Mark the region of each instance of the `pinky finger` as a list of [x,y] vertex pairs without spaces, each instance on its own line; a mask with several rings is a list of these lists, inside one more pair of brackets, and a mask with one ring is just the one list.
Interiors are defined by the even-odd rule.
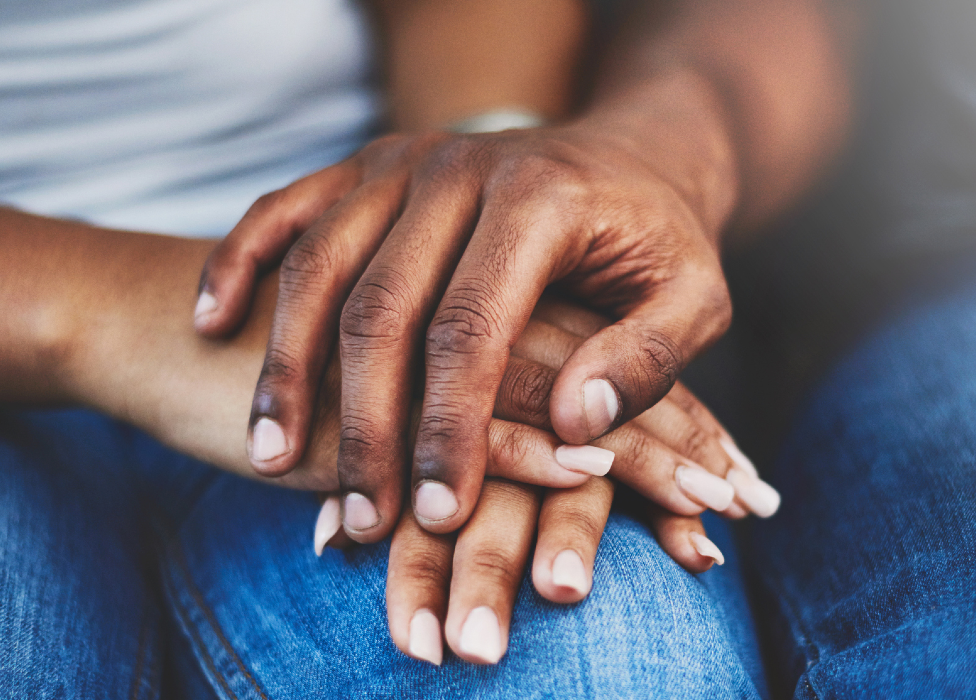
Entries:
[[654,506],[648,518],[648,524],[663,550],[685,569],[692,573],[701,573],[708,570],[715,564],[722,565],[725,560],[724,555],[715,543],[708,538],[699,516],[682,516],[671,513]]

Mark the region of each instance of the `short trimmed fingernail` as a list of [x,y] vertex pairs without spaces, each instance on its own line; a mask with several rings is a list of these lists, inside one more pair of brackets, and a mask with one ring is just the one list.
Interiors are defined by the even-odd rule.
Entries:
[[723,511],[731,504],[735,496],[735,490],[729,482],[711,473],[699,466],[680,465],[675,472],[675,479],[680,490],[698,503],[716,511]]
[[443,647],[439,620],[430,610],[420,609],[414,613],[409,626],[409,654],[418,659],[426,661],[438,666],[442,663]]
[[267,417],[262,417],[256,422],[252,431],[252,444],[251,455],[253,460],[260,462],[267,462],[285,454],[288,450],[287,440],[281,426],[275,421]]
[[724,555],[714,542],[702,535],[696,532],[692,532],[688,535],[694,548],[701,556],[713,559],[719,565],[723,565],[725,561]]
[[313,540],[316,555],[321,556],[327,543],[338,531],[342,524],[340,502],[338,496],[329,496],[322,505],[316,521]]
[[564,550],[554,558],[552,566],[552,580],[554,585],[572,589],[581,594],[587,594],[589,586],[585,567],[581,558],[578,553],[572,550]]
[[589,445],[578,446],[574,445],[562,445],[555,450],[555,459],[562,467],[575,472],[598,476],[604,476],[609,472],[615,456],[612,451]]
[[375,507],[369,499],[358,493],[352,492],[345,495],[344,508],[344,524],[347,529],[357,531],[367,530],[375,526],[379,521],[379,515]]
[[486,605],[471,610],[462,628],[459,646],[461,652],[486,663],[494,664],[498,662],[502,655],[501,631],[497,617],[492,609]]
[[443,520],[455,514],[459,507],[457,500],[452,490],[443,483],[435,481],[425,481],[417,488],[415,498],[415,514],[428,521],[438,521]]
[[617,395],[613,387],[608,381],[601,379],[590,379],[583,384],[583,405],[589,433],[593,439],[604,434],[610,427],[616,418],[619,409]]
[[731,439],[726,436],[719,437],[719,443],[732,461],[738,466],[749,473],[754,477],[758,478],[758,472],[752,462],[739,448]]
[[196,320],[200,320],[215,310],[218,304],[216,297],[208,291],[204,291],[199,295],[194,314]]
[[760,517],[765,518],[772,516],[779,508],[781,501],[781,496],[771,485],[757,478],[753,477],[744,470],[740,469],[731,469],[726,479],[733,488],[739,499],[751,512]]

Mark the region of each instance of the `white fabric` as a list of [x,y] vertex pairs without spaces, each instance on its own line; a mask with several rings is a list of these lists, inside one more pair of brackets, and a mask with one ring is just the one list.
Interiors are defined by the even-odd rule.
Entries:
[[378,94],[371,85],[371,44],[361,8],[347,0],[0,0],[0,201],[37,213],[83,219],[107,226],[183,234],[224,235],[257,196],[348,155],[375,131],[380,110]]

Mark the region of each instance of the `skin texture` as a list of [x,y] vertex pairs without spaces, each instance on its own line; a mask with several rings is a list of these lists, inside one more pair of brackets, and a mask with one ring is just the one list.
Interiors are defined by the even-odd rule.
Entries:
[[[745,3],[675,2],[635,18],[620,32],[591,102],[579,116],[555,127],[464,137],[434,131],[387,136],[352,158],[261,199],[207,261],[200,287],[214,298],[215,308],[196,319],[201,334],[218,338],[245,318],[256,275],[283,258],[280,295],[265,363],[253,399],[251,425],[267,418],[281,428],[284,449],[252,458],[255,469],[268,476],[288,474],[304,456],[318,387],[337,333],[343,397],[338,465],[342,493],[364,495],[377,509],[375,525],[345,528],[356,541],[373,542],[391,533],[405,498],[401,475],[412,472],[412,494],[427,481],[447,485],[457,507],[451,514],[428,517],[415,506],[417,521],[432,532],[453,532],[473,513],[487,463],[488,427],[508,358],[544,289],[553,286],[617,320],[579,345],[559,370],[550,399],[553,430],[567,443],[584,444],[634,419],[666,395],[685,365],[726,330],[732,311],[720,262],[721,238],[734,222],[755,224],[776,215],[806,188],[841,141],[847,118],[846,81],[837,40],[824,8],[814,0],[751,0]],[[419,389],[419,366],[424,368],[423,398],[416,444],[409,444],[410,397]],[[585,387],[594,378],[608,383],[606,406],[584,405]]]
[[[214,242],[106,230],[0,209],[0,281],[0,400],[13,403],[86,405],[133,423],[176,448],[238,474],[254,476],[240,441],[248,420],[246,397],[262,363],[277,291],[273,274],[259,287],[252,316],[236,335],[224,341],[209,341],[196,336],[188,313],[195,300],[187,285]],[[552,450],[561,443],[551,432],[546,408],[557,367],[587,336],[607,323],[600,317],[559,301],[546,301],[513,350],[512,370],[504,376],[492,432],[486,497],[479,499],[479,515],[458,536],[430,534],[418,526],[409,509],[403,512],[392,549],[389,585],[390,627],[396,643],[407,652],[409,621],[418,609],[432,609],[445,627],[447,643],[457,650],[459,627],[472,609],[489,605],[506,632],[515,592],[537,535],[532,570],[539,593],[558,603],[576,602],[588,593],[552,583],[552,560],[568,548],[578,553],[590,582],[593,560],[615,489],[609,478],[589,477],[552,465]],[[675,559],[691,571],[702,571],[714,563],[690,547],[689,532],[705,533],[697,516],[705,507],[675,492],[672,462],[647,460],[647,453],[684,455],[719,476],[736,467],[717,443],[726,434],[703,406],[678,384],[664,401],[633,423],[597,443],[616,450],[614,467],[638,494],[649,525]],[[276,484],[329,491],[337,490],[336,451],[339,430],[335,395],[328,384],[322,392],[315,436],[307,456],[314,468],[302,466]],[[513,576],[500,576],[487,562],[502,560]],[[692,430],[683,432],[670,429],[679,413]],[[651,505],[676,500],[679,515]],[[521,522],[518,537],[498,523]],[[348,544],[341,532],[332,544]]]

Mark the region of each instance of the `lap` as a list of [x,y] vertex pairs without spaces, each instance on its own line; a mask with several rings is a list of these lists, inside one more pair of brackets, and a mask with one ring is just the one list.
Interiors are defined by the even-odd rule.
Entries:
[[[582,604],[562,608],[540,599],[526,580],[519,594],[508,654],[497,667],[476,667],[449,657],[440,669],[404,657],[389,641],[385,613],[386,544],[315,556],[310,542],[317,504],[311,495],[272,488],[225,475],[163,448],[141,433],[86,412],[5,414],[0,475],[13,508],[3,512],[6,539],[20,543],[13,554],[5,550],[1,566],[6,580],[0,620],[13,627],[0,643],[4,672],[0,689],[14,688],[37,667],[44,667],[54,684],[77,670],[97,677],[99,692],[68,692],[68,696],[153,697],[159,690],[160,646],[166,644],[158,618],[161,608],[170,615],[216,696],[227,698],[352,697],[669,697],[760,698],[761,670],[729,530],[716,519],[708,531],[728,555],[726,566],[695,578],[665,557],[645,528],[621,514],[612,515],[596,564],[593,594]],[[56,581],[63,604],[50,609],[40,591],[45,581]],[[34,523],[41,522],[46,550],[27,546],[38,537]],[[32,640],[38,649],[29,654],[8,639]],[[35,640],[34,615],[47,616]],[[161,582],[163,605],[153,593]],[[133,683],[147,691],[133,696]]]
[[876,334],[843,360],[820,386],[799,419],[771,478],[784,496],[779,516],[757,527],[753,545],[757,566],[770,600],[778,601],[774,624],[779,667],[785,670],[785,685],[800,698],[961,697],[976,693],[976,677],[968,651],[976,647],[976,576],[971,565],[976,553],[976,322],[976,291],[964,290],[907,313]]

